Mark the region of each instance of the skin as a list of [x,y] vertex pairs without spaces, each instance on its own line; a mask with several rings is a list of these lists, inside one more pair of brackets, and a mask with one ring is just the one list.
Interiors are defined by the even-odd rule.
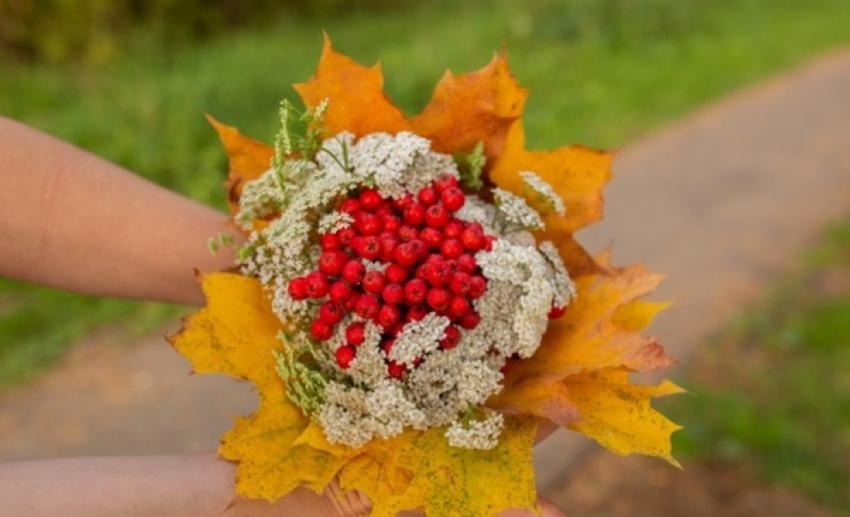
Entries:
[[[0,275],[86,294],[202,305],[203,298],[193,272],[230,269],[235,258],[227,247],[213,256],[207,248],[207,239],[223,231],[238,236],[224,214],[155,185],[119,167],[22,124],[0,117],[0,238]],[[369,501],[358,493],[343,493],[332,483],[322,495],[299,489],[272,504],[238,498],[233,489],[235,466],[210,454],[177,456],[74,458],[0,464],[0,514],[44,516],[88,515],[235,516],[293,515],[304,516],[362,515],[368,513]],[[564,515],[551,502],[539,500],[544,517]],[[506,511],[504,517],[529,515],[522,511]],[[547,426],[538,439],[552,431]]]

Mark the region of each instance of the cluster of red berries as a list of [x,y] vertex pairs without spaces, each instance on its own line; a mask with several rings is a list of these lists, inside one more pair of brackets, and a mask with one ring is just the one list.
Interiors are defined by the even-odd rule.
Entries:
[[[480,224],[458,220],[453,214],[465,204],[465,196],[453,175],[443,175],[414,196],[410,194],[398,200],[385,199],[375,190],[367,189],[341,202],[337,209],[352,216],[354,224],[335,232],[320,235],[321,253],[316,271],[289,281],[288,292],[292,298],[298,300],[310,298],[324,301],[310,327],[313,338],[323,342],[333,335],[334,329],[347,313],[354,312],[362,318],[375,322],[383,331],[381,346],[387,355],[394,344],[394,339],[407,322],[422,320],[430,311],[448,317],[451,322],[440,345],[444,350],[456,347],[460,339],[460,327],[473,330],[481,320],[470,303],[486,291],[487,283],[473,255],[483,249],[491,249],[494,237],[485,234]],[[365,339],[365,324],[356,321],[345,328],[346,344],[335,351],[340,368],[347,368]],[[395,378],[403,377],[406,365],[388,361],[388,374]],[[366,269],[363,259],[387,264],[383,271]]]

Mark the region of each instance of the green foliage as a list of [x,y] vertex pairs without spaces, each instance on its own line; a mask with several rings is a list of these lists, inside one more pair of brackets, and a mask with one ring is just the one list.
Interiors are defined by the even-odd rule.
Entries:
[[478,191],[484,185],[481,176],[486,160],[483,142],[479,142],[469,154],[454,157],[458,163],[461,183],[472,191]]
[[0,49],[20,57],[51,63],[74,61],[102,64],[119,56],[132,37],[143,33],[146,40],[156,43],[164,52],[175,45],[199,40],[239,26],[257,23],[286,11],[304,14],[324,14],[342,10],[387,7],[394,3],[390,0],[149,0],[141,2],[136,0],[0,0]]
[[[323,405],[325,386],[328,382],[318,369],[311,367],[310,362],[313,351],[309,349],[302,352],[295,351],[292,346],[285,345],[281,351],[274,351],[277,366],[276,370],[286,386],[287,397],[307,414],[312,414]],[[286,344],[285,336],[280,339]]]
[[[226,204],[221,183],[228,164],[217,138],[202,116],[206,111],[256,137],[270,142],[279,124],[274,109],[281,97],[294,95],[288,85],[311,76],[319,54],[322,28],[328,30],[339,49],[367,63],[381,59],[390,96],[410,113],[427,103],[434,83],[447,66],[458,72],[482,66],[503,43],[509,48],[514,72],[533,92],[527,107],[526,126],[530,146],[539,147],[575,142],[600,147],[616,146],[723,93],[848,39],[850,13],[845,0],[813,0],[804,4],[790,0],[618,0],[557,2],[552,0],[471,0],[462,2],[436,1],[411,3],[412,9],[362,12],[356,9],[334,18],[318,19],[301,15],[273,19],[268,25],[174,49],[152,29],[122,47],[122,54],[105,66],[52,67],[0,61],[0,113],[44,130],[124,166],[161,185],[223,209]],[[55,359],[68,344],[102,323],[146,321],[147,305],[77,297],[6,281],[0,283],[0,313],[0,349],[17,355],[15,371],[34,371]],[[0,26],[11,22],[0,13]],[[0,383],[21,375],[0,377]]]
[[687,386],[693,395],[671,402],[668,408],[675,419],[687,423],[685,430],[675,436],[676,449],[684,455],[716,459],[736,464],[743,461],[755,464],[767,479],[797,487],[821,501],[846,509],[850,503],[850,467],[845,460],[850,454],[850,387],[846,373],[850,366],[850,225],[843,224],[831,231],[826,243],[811,254],[806,271],[779,288],[776,294],[761,306],[709,354],[698,361],[693,370],[694,381]]

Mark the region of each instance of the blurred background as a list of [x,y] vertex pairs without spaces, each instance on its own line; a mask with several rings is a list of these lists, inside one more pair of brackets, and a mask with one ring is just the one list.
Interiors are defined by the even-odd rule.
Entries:
[[[115,162],[163,186],[223,209],[226,159],[203,114],[207,112],[257,138],[270,141],[277,125],[276,107],[281,98],[297,99],[290,85],[311,76],[321,49],[321,30],[327,30],[339,50],[364,63],[382,62],[388,94],[409,114],[420,110],[446,67],[458,73],[480,67],[505,45],[517,78],[533,92],[525,111],[529,145],[536,148],[571,143],[622,150],[609,196],[609,218],[585,238],[595,251],[613,242],[615,259],[644,260],[650,268],[671,274],[662,296],[676,299],[677,306],[654,327],[682,360],[672,376],[691,393],[658,404],[686,429],[675,436],[675,451],[686,467],[682,472],[654,461],[610,456],[570,437],[554,440],[541,467],[542,488],[574,515],[844,515],[850,507],[850,357],[850,50],[850,3],[846,0],[261,0],[0,0],[0,114],[32,125]],[[0,279],[0,460],[82,454],[174,452],[212,449],[234,413],[251,410],[254,397],[243,387],[221,379],[188,379],[188,366],[161,339],[188,308],[81,296]]]

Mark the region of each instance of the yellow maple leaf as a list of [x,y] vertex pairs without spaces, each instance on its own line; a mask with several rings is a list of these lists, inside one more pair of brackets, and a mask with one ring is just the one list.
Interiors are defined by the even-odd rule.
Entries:
[[[282,324],[274,316],[259,282],[237,275],[213,274],[202,277],[208,306],[187,320],[183,331],[171,340],[198,372],[220,372],[247,379],[257,386],[261,402],[257,413],[240,420],[223,438],[219,454],[238,463],[237,492],[246,497],[276,499],[299,485],[319,491],[336,476],[343,488],[362,491],[371,498],[375,515],[392,515],[401,510],[419,508],[433,515],[491,515],[504,508],[533,508],[535,495],[530,450],[539,417],[584,434],[619,454],[636,453],[654,455],[675,463],[670,453],[670,434],[679,428],[651,407],[651,398],[681,391],[675,385],[641,386],[630,383],[629,372],[657,370],[671,363],[656,340],[639,334],[666,305],[642,300],[661,280],[641,266],[614,268],[606,256],[592,258],[573,237],[575,232],[602,217],[602,189],[611,176],[612,154],[579,146],[567,146],[549,151],[527,150],[521,118],[528,92],[511,75],[504,52],[479,71],[457,75],[447,72],[438,84],[430,102],[420,114],[408,118],[385,96],[380,66],[366,67],[335,51],[327,37],[315,77],[294,87],[309,107],[329,98],[325,121],[328,132],[350,131],[358,136],[377,131],[412,131],[430,139],[436,149],[449,154],[468,150],[479,141],[484,143],[488,161],[485,172],[491,183],[520,195],[525,193],[519,171],[531,170],[553,186],[565,203],[566,213],[545,215],[546,228],[536,237],[554,241],[576,285],[578,295],[561,319],[553,321],[534,357],[508,363],[504,389],[487,404],[509,415],[498,447],[488,452],[449,448],[440,428],[421,432],[409,430],[389,440],[375,439],[357,450],[328,443],[318,425],[309,421],[286,397],[286,387],[276,374],[273,351],[285,345],[275,337]],[[243,184],[267,170],[274,150],[211,118],[230,158],[228,188],[232,207]]]

